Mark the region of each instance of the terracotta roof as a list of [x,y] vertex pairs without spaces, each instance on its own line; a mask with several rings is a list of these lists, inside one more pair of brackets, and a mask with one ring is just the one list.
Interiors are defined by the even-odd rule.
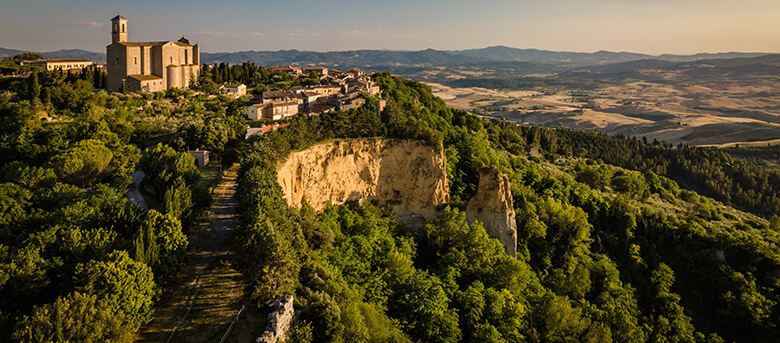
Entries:
[[162,46],[168,44],[168,43],[180,46],[192,46],[189,44],[179,42],[167,41],[155,41],[153,42],[115,42],[118,44],[126,46],[140,47],[141,46]]
[[278,124],[268,125],[261,127],[261,132],[265,133],[273,129],[275,130],[276,129],[288,126],[290,124],[288,123],[281,123],[283,124]]
[[295,93],[291,91],[282,90],[278,91],[266,91],[261,94],[265,98],[287,97],[295,97]]

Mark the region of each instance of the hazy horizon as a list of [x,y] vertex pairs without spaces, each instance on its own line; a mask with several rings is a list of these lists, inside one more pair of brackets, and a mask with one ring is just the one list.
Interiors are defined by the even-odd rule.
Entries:
[[480,2],[431,0],[423,3],[403,0],[390,3],[350,0],[328,3],[295,0],[279,3],[263,4],[244,0],[218,3],[200,0],[155,2],[144,0],[132,2],[75,0],[61,3],[49,3],[38,0],[23,1],[1,0],[4,10],[0,14],[0,48],[45,52],[66,49],[80,49],[105,53],[105,46],[110,44],[109,19],[120,13],[128,19],[129,41],[177,40],[182,34],[200,43],[204,52],[216,52],[299,50],[303,51],[388,50],[414,51],[427,49],[446,50],[475,49],[499,45],[524,49],[585,52],[607,51],[640,53],[652,55],[733,52],[780,53],[780,20],[780,2],[764,0],[685,0],[681,1],[661,0],[649,3],[632,0],[596,0],[588,1],[560,0],[544,2],[489,0]]

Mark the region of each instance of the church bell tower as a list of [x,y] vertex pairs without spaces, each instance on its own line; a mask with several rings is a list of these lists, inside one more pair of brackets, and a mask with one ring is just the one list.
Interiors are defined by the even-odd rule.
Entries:
[[111,19],[112,35],[112,43],[121,42],[127,42],[127,19],[121,16],[122,15],[118,15]]

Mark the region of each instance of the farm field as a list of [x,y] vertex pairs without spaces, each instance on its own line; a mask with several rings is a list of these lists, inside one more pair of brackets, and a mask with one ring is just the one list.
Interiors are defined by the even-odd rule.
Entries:
[[495,90],[477,87],[455,88],[436,83],[427,83],[436,95],[442,98],[449,106],[482,115],[522,123],[531,123],[551,127],[561,127],[599,131],[609,134],[620,134],[664,141],[674,144],[680,143],[693,145],[726,147],[774,145],[780,143],[780,85],[769,82],[756,81],[752,82],[705,82],[672,84],[649,82],[634,82],[584,91],[576,90],[527,90],[517,91]]

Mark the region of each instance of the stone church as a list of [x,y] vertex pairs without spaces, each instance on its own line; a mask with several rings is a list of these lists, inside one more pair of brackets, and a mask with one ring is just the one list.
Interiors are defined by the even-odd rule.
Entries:
[[127,41],[127,19],[118,15],[111,20],[112,34],[112,43],[107,46],[107,74],[106,86],[108,90],[115,91],[122,90],[125,86],[128,91],[146,91],[153,92],[175,87],[182,88],[187,88],[191,81],[198,78],[200,70],[199,44],[192,45],[189,40],[183,37],[177,41],[133,42]]

